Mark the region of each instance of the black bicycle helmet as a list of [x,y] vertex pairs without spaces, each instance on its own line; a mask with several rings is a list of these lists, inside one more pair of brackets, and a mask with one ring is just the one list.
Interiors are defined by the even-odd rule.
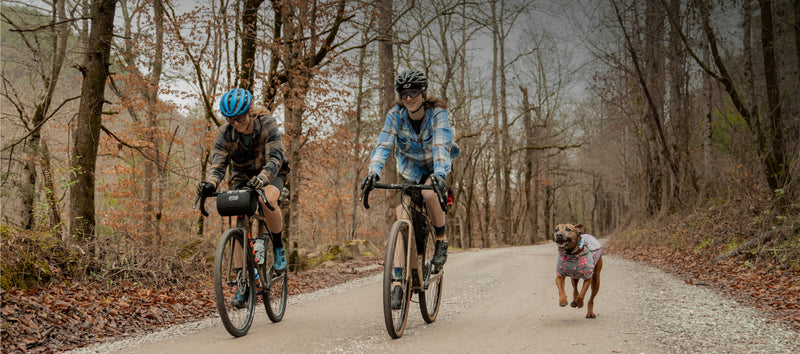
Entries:
[[220,100],[220,110],[223,116],[228,117],[232,117],[240,115],[247,112],[253,99],[253,96],[248,89],[236,88],[225,93]]
[[395,84],[395,88],[397,92],[407,89],[415,89],[426,90],[428,81],[426,76],[422,72],[415,70],[407,70],[402,72],[397,76]]

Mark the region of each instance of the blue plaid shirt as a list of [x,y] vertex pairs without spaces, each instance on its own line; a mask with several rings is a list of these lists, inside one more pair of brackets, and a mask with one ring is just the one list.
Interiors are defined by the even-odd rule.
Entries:
[[451,160],[460,154],[459,146],[453,141],[453,132],[449,123],[448,113],[445,109],[437,108],[427,109],[418,135],[411,124],[407,109],[401,106],[396,106],[387,114],[384,126],[379,136],[377,145],[371,155],[369,170],[380,176],[386,160],[394,146],[398,172],[404,179],[409,180],[420,181],[431,174],[439,174],[445,177],[451,168]]

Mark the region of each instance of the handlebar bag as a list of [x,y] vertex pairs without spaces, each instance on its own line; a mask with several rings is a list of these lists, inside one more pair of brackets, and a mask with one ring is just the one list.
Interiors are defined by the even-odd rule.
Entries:
[[231,190],[220,192],[217,197],[217,210],[220,216],[228,216],[251,215],[255,214],[257,207],[257,195],[250,190]]

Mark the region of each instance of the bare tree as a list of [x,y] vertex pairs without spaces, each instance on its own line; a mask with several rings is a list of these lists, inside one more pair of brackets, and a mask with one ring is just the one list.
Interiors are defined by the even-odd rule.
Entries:
[[783,188],[786,182],[791,179],[789,167],[789,161],[786,150],[787,141],[785,139],[780,90],[778,86],[778,70],[776,62],[774,31],[775,27],[773,23],[772,0],[759,0],[761,12],[761,39],[767,101],[768,105],[766,117],[767,134],[771,143],[766,152],[765,163],[766,175],[768,184],[772,190]]
[[[300,192],[302,169],[302,148],[307,138],[303,130],[305,115],[307,109],[305,99],[311,88],[311,82],[335,47],[343,40],[337,38],[342,25],[350,19],[350,14],[346,12],[346,1],[339,0],[322,3],[311,3],[293,0],[272,0],[276,22],[281,22],[281,46],[278,50],[279,55],[270,59],[281,64],[284,71],[273,74],[270,84],[285,84],[283,100],[285,111],[285,126],[289,141],[287,152],[292,172],[287,183],[291,186],[289,211],[298,210],[300,203]],[[292,217],[291,213],[284,213],[284,238],[289,239],[291,230],[296,230],[297,217]],[[266,90],[267,94],[278,91],[277,87],[271,87]]]
[[78,115],[74,132],[74,140],[71,167],[74,172],[73,183],[70,188],[70,234],[79,240],[86,241],[94,239],[95,217],[95,170],[103,105],[106,101],[104,97],[105,84],[109,74],[109,61],[117,0],[94,0],[91,4],[91,27],[85,48],[83,64],[80,68],[84,79],[81,89],[81,97]]
[[[7,14],[3,14],[3,20],[11,25],[14,32],[18,33],[30,52],[30,58],[23,62],[32,62],[31,67],[38,77],[31,82],[41,82],[40,92],[28,93],[19,92],[3,72],[3,87],[2,96],[12,102],[26,131],[26,137],[3,147],[3,151],[9,151],[9,162],[17,144],[24,144],[24,150],[29,157],[23,159],[24,163],[21,192],[23,227],[30,229],[34,226],[35,188],[37,181],[41,178],[45,199],[48,206],[50,218],[49,225],[54,232],[59,233],[61,228],[61,219],[51,163],[51,154],[46,142],[42,135],[42,130],[48,120],[68,102],[76,98],[68,99],[56,106],[53,105],[66,54],[68,39],[70,35],[64,0],[52,1],[50,23],[33,29],[27,28],[17,23]],[[28,104],[33,106],[33,113],[29,114]],[[51,44],[49,48],[43,46],[47,43]]]

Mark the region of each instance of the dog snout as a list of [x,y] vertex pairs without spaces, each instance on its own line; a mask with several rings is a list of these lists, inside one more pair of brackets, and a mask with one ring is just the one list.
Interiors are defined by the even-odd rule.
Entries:
[[556,243],[557,242],[564,241],[568,241],[569,239],[569,237],[565,234],[561,233],[557,233],[555,236]]

